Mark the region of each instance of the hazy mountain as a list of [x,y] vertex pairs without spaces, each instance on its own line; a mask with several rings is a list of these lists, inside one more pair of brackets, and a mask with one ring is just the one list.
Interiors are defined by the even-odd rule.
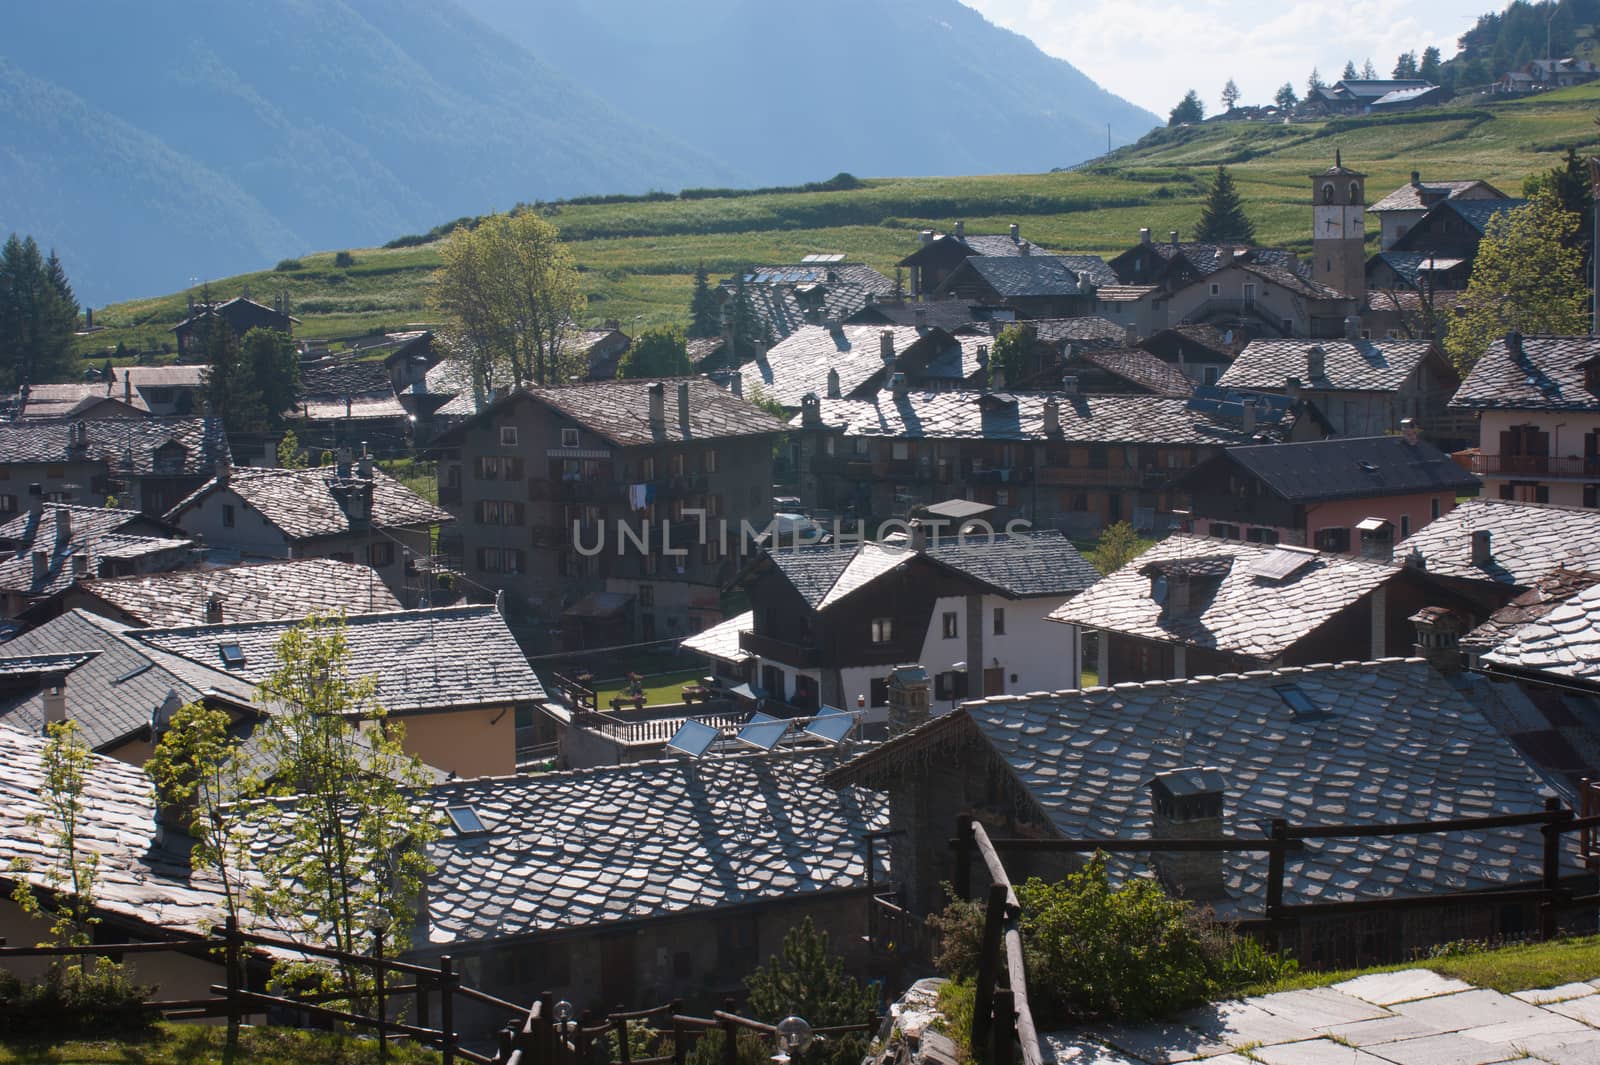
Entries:
[[1067,62],[1047,56],[1026,38],[995,26],[956,0],[812,0],[802,5],[763,0],[622,0],[576,4],[560,0],[458,0],[464,7],[628,113],[752,173],[761,184],[820,179],[843,169],[858,175],[941,175],[1044,170],[1081,161],[1104,152],[1108,123],[1117,144],[1130,143],[1159,123],[1157,116],[1105,91]]
[[56,0],[8,5],[0,55],[0,233],[22,231],[59,250],[81,299],[90,304],[180,288],[190,280],[261,268],[305,250],[370,245],[456,217],[541,198],[715,184],[794,183],[848,170],[861,176],[1041,170],[1098,154],[1108,121],[1120,142],[1153,126],[1156,117],[1102,91],[1076,70],[952,0],[819,0],[787,6],[749,0],[563,0],[159,0]]

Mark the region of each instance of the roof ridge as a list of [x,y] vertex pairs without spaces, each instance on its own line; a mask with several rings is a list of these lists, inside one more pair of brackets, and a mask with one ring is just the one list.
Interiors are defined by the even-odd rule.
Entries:
[[[456,613],[467,615],[472,614],[499,613],[492,604],[454,604],[446,606],[393,610],[325,616],[340,616],[346,625],[357,622],[365,624],[393,618],[411,618],[438,617]],[[157,633],[187,633],[205,630],[242,630],[276,627],[292,627],[304,619],[272,619],[248,622],[225,622],[218,624],[199,623],[194,625],[134,627],[128,631],[141,637]]]
[[763,750],[741,750],[731,754],[698,759],[663,757],[616,764],[559,770],[544,773],[491,775],[445,781],[432,785],[430,790],[437,794],[440,790],[510,781],[532,784],[541,784],[575,779],[638,773],[645,770],[658,771],[663,767],[687,768],[733,762],[742,763],[757,761],[795,761],[837,753],[837,747],[820,746]]

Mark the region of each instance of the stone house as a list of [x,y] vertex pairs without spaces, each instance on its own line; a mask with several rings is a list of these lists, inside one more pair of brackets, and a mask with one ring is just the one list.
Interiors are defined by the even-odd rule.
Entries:
[[1061,600],[1092,585],[1099,576],[1058,531],[1006,534],[975,531],[963,538],[938,536],[919,520],[907,545],[871,543],[771,549],[752,563],[734,584],[747,595],[752,610],[684,641],[684,649],[703,653],[718,663],[725,675],[739,675],[766,697],[812,713],[824,705],[865,708],[864,722],[876,724],[886,721],[889,671],[907,661],[926,662],[933,676],[933,698],[949,705],[970,693],[993,694],[1078,686],[1077,634],[1058,630],[1047,618]]
[[[972,701],[863,754],[827,775],[831,783],[880,791],[889,809],[891,862],[913,913],[934,913],[944,902],[940,884],[954,879],[951,831],[957,817],[972,811],[995,837],[1066,838],[1251,837],[1270,819],[1365,826],[1540,811],[1548,793],[1540,775],[1487,719],[1422,660],[1390,660],[1290,668]],[[1314,840],[1287,861],[1283,900],[1288,906],[1523,886],[1540,881],[1542,840],[1537,832],[1520,828],[1472,833]],[[1479,906],[1409,908],[1361,915],[1293,916],[1283,928],[1281,941],[1305,966],[1334,967],[1404,959],[1435,943],[1521,932],[1535,922],[1531,905],[1495,901]],[[1259,918],[1265,914],[1267,861],[1262,854],[1157,852],[1113,857],[1113,878],[1157,875],[1169,888],[1210,906],[1222,917]],[[1006,850],[1002,858],[1014,883],[1033,875],[1056,880],[1076,864],[1068,855]],[[1573,851],[1562,859],[1564,875],[1583,876]]]
[[1451,408],[1478,416],[1477,454],[1472,457],[1473,470],[1484,479],[1486,496],[1600,508],[1600,337],[1523,336],[1513,332],[1494,342],[1473,367],[1450,403]]
[[996,257],[1007,258],[1051,254],[1021,237],[1019,224],[1012,223],[1006,235],[967,234],[964,222],[958,220],[949,234],[924,229],[920,235],[920,247],[896,264],[909,272],[910,293],[915,298],[922,299],[938,290],[950,275],[968,259],[974,257]]
[[1369,214],[1376,216],[1379,222],[1380,251],[1390,251],[1398,240],[1426,215],[1430,208],[1447,199],[1470,200],[1507,200],[1505,194],[1483,180],[1431,180],[1423,182],[1419,171],[1412,171],[1410,182],[1378,200],[1367,209]]
[[0,526],[0,596],[6,618],[24,617],[32,623],[61,613],[64,599],[81,581],[171,570],[194,561],[194,544],[171,526],[136,511],[43,503],[41,494],[32,494],[30,508]]
[[806,394],[833,397],[857,398],[873,394],[898,378],[911,386],[927,388],[958,388],[986,372],[986,350],[992,342],[987,336],[953,335],[940,328],[925,326],[806,325],[739,368],[738,387],[791,410],[799,409]]
[[799,263],[755,266],[738,278],[725,280],[713,291],[723,313],[723,344],[731,349],[734,298],[742,291],[746,309],[757,333],[767,345],[778,343],[807,326],[842,321],[872,309],[878,301],[894,299],[897,283],[863,263],[845,262],[842,253],[823,253],[804,256]]
[[1099,285],[1117,283],[1117,277],[1099,257],[1083,255],[1023,255],[1017,256],[970,256],[954,268],[932,293],[934,300],[952,299],[983,305],[1008,307],[1024,318],[1071,317],[1092,314],[1096,306],[1096,290]]
[[172,508],[165,519],[201,541],[213,556],[242,559],[327,558],[370,565],[404,604],[418,605],[431,591],[431,572],[416,563],[431,557],[433,529],[453,518],[374,466],[369,456],[353,462],[346,457],[334,466],[297,469],[247,467],[219,469],[215,476]]
[[215,320],[231,330],[237,340],[253,329],[262,328],[292,335],[293,326],[300,321],[285,311],[287,300],[274,300],[274,306],[268,307],[243,296],[219,302],[191,304],[190,315],[173,328],[180,361],[195,361],[204,357],[203,343],[204,335],[203,324]]
[[1489,221],[1525,205],[1525,200],[1501,197],[1497,198],[1446,198],[1433,205],[1385,250],[1400,252],[1422,252],[1439,259],[1458,259],[1472,263]]
[[158,518],[211,475],[218,463],[231,462],[231,453],[220,420],[211,418],[128,418],[113,420],[26,421],[0,425],[0,520],[26,506],[29,485],[39,484],[47,501],[101,503],[113,495],[120,505],[131,507]]
[[512,607],[554,619],[565,615],[569,641],[576,643],[645,641],[696,631],[721,619],[720,588],[739,566],[743,522],[760,531],[770,520],[774,442],[783,424],[744,399],[702,378],[673,381],[621,380],[515,391],[440,437],[440,500],[457,521],[449,544],[473,587],[505,592]]

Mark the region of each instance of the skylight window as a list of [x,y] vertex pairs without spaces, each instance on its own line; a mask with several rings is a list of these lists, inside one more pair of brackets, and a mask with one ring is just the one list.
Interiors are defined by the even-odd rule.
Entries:
[[230,668],[238,667],[244,665],[246,660],[244,651],[238,643],[220,644],[219,651],[224,664]]
[[115,684],[121,684],[135,678],[153,668],[153,663],[146,661],[123,674],[117,677],[113,682]]
[[1325,716],[1327,710],[1316,703],[1296,684],[1273,685],[1273,689],[1290,709],[1297,720]]
[[469,805],[448,806],[446,812],[452,824],[457,835],[474,835],[487,833],[488,829],[474,808]]

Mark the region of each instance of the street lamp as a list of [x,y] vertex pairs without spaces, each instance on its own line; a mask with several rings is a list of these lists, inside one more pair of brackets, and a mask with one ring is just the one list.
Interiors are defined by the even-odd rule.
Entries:
[[771,1058],[783,1065],[787,1065],[799,1057],[812,1042],[814,1037],[811,1025],[804,1019],[798,1016],[791,1015],[778,1023],[774,1030],[778,1052]]
[[560,1037],[563,1044],[567,1041],[567,1027],[574,1014],[574,1007],[570,1001],[563,999],[555,1003],[553,1010],[553,1018],[560,1026],[561,1035]]

